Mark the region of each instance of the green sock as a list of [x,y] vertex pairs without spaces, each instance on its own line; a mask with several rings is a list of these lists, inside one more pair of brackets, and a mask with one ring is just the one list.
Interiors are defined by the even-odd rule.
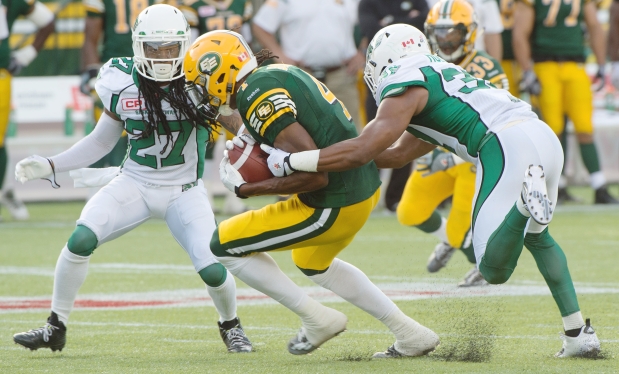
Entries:
[[422,223],[418,225],[414,226],[415,227],[426,233],[431,233],[437,231],[441,226],[442,220],[442,216],[438,213],[435,210],[430,217],[425,221]]
[[543,276],[563,317],[567,316],[579,311],[579,307],[573,283],[568,268],[566,257],[560,246],[553,239],[548,232],[548,227],[541,234],[526,234],[524,244],[533,256],[537,264],[538,268]]
[[1,190],[4,184],[4,180],[8,161],[8,157],[7,152],[5,147],[0,147],[0,190]]
[[[564,131],[558,136],[562,147],[563,152],[564,160],[567,160],[567,133],[568,132]],[[564,164],[564,169],[565,167],[565,162]]]
[[502,223],[490,237],[487,244],[485,253],[479,265],[480,270],[487,281],[492,284],[501,284],[506,282],[513,272],[517,264],[518,259],[522,251],[524,240],[524,230],[529,218],[522,215],[514,205]]
[[472,244],[465,248],[460,248],[460,249],[465,255],[470,263],[475,264],[476,262],[476,260],[474,250],[472,243],[470,243]]
[[594,143],[582,144],[581,142],[580,149],[582,159],[590,175],[591,174],[600,171],[599,160],[596,147]]

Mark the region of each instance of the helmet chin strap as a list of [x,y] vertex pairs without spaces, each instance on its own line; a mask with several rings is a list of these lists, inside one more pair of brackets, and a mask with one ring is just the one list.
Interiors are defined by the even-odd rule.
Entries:
[[228,116],[233,115],[234,111],[230,106],[232,90],[233,90],[233,81],[231,71],[232,73],[232,67],[229,74],[228,75],[228,82],[226,86],[226,99],[225,104],[221,105],[219,108],[219,113],[224,116]]

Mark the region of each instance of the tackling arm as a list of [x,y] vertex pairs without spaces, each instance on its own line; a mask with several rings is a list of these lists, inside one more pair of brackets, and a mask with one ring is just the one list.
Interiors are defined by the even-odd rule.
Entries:
[[408,132],[404,132],[395,144],[378,155],[374,160],[378,168],[400,168],[413,160],[422,156],[433,150],[436,146],[421,140]]

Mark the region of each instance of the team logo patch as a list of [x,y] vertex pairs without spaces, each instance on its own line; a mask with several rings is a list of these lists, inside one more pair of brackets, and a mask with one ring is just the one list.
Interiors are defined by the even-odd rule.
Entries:
[[257,117],[262,121],[266,120],[268,118],[273,114],[274,110],[274,104],[269,101],[264,101],[257,106],[256,111]]
[[239,55],[237,57],[240,62],[243,62],[250,58],[248,53],[244,51]]
[[210,52],[203,55],[198,61],[198,65],[200,72],[204,74],[211,75],[217,71],[220,67],[222,63],[222,58],[220,54],[214,52]]
[[137,98],[126,98],[121,100],[122,110],[125,111],[130,111],[135,110],[144,109],[144,104],[142,100]]

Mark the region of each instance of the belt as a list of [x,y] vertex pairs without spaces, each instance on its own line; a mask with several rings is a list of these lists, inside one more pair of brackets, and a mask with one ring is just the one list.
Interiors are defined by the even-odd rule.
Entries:
[[532,60],[536,63],[553,61],[551,62],[568,62],[585,63],[585,57],[580,55],[569,55],[565,56],[551,55],[546,56],[533,56]]
[[188,183],[181,186],[182,188],[182,192],[184,192],[192,188],[197,186],[198,185],[198,181],[193,181],[195,182]]
[[301,68],[306,71],[310,72],[310,74],[319,80],[323,80],[326,76],[326,74],[334,72],[339,70],[343,68],[345,66],[343,65],[337,65],[339,66],[325,67],[314,67],[302,66]]

